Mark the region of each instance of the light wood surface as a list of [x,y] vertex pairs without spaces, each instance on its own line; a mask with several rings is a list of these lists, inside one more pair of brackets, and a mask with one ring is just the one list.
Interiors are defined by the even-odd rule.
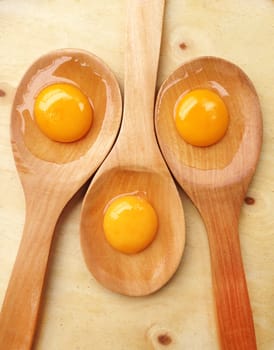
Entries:
[[[143,3],[138,0],[132,0],[128,2],[127,15],[127,33],[126,37],[124,101],[123,120],[118,138],[112,150],[94,177],[84,200],[81,221],[81,242],[86,262],[90,270],[98,281],[111,290],[127,295],[136,296],[143,296],[154,292],[163,286],[174,274],[180,263],[185,243],[185,225],[183,209],[177,189],[159,150],[154,132],[154,101],[165,1],[151,0]],[[159,222],[156,237],[148,247],[138,254],[131,255],[121,254],[111,247],[105,237],[102,225],[105,209],[111,200],[119,196],[128,194],[137,194],[148,200],[156,211]]]
[[[80,246],[79,227],[81,206],[86,186],[72,200],[66,208],[57,225],[49,266],[49,271],[36,340],[33,348],[41,350],[80,349],[176,349],[213,350],[218,348],[217,330],[215,320],[208,243],[205,229],[199,214],[185,194],[181,192],[186,222],[186,248],[178,271],[166,286],[152,296],[137,298],[120,296],[105,289],[93,278],[85,265]],[[256,200],[253,205],[244,204],[240,214],[239,234],[259,350],[271,350],[274,346],[274,297],[273,210],[274,196],[273,149],[274,115],[273,92],[274,71],[273,67],[274,47],[274,29],[273,25],[274,3],[270,0],[195,1],[167,0],[157,86],[175,69],[187,60],[202,55],[215,55],[228,59],[243,68],[253,82],[258,92],[263,112],[264,134],[262,151],[257,170],[247,194]],[[38,1],[2,0],[0,4],[0,88],[7,94],[0,97],[0,253],[0,299],[3,300],[21,237],[25,211],[23,193],[14,163],[10,143],[9,126],[12,100],[20,79],[33,61],[50,50],[66,47],[74,47],[89,50],[103,59],[115,73],[123,90],[124,66],[124,45],[126,0],[103,1],[73,0]]]
[[[157,98],[155,112],[155,127],[160,147],[170,169],[179,183],[198,209],[205,223],[208,235],[211,259],[212,279],[221,349],[256,350],[256,343],[253,319],[242,261],[238,230],[240,212],[248,187],[257,165],[262,143],[262,117],[258,97],[253,85],[243,71],[233,64],[225,60],[211,56],[198,58],[190,61],[181,66],[167,78],[161,86]],[[182,94],[198,88],[209,89],[220,95],[228,108],[229,118],[229,129],[221,140],[210,147],[194,147],[183,140],[176,129],[174,121],[174,109]]]

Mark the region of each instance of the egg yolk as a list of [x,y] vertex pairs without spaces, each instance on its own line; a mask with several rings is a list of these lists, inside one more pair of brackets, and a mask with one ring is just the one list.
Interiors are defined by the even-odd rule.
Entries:
[[188,143],[195,146],[209,146],[216,143],[225,135],[229,122],[228,110],[224,102],[221,97],[211,90],[203,89],[197,89],[191,91],[183,96],[178,102],[175,109],[175,125],[181,137]]
[[93,117],[93,111],[88,99],[78,88],[72,85],[63,83],[53,84],[47,87],[40,92],[35,101],[34,108],[34,114],[36,122],[41,131],[49,138],[55,141],[64,142],[72,142],[80,139],[88,132],[91,126]]
[[147,247],[151,243],[155,236],[157,231],[158,223],[157,215],[154,209],[148,201],[136,195],[125,195],[127,196],[116,197],[107,207],[104,215],[103,224],[104,233],[107,240],[111,246],[121,252],[128,254],[138,253]]

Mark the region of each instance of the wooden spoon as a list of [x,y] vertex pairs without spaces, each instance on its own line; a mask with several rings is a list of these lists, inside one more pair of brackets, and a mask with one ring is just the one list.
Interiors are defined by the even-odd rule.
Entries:
[[[113,75],[103,62],[91,54],[84,51],[72,50],[58,50],[42,57],[32,65],[23,78],[19,86],[14,100],[11,118],[11,141],[15,161],[25,194],[26,212],[25,224],[21,242],[0,315],[0,349],[11,350],[26,350],[31,348],[48,261],[55,225],[65,205],[73,195],[87,180],[103,160],[109,151],[116,137],[119,128],[121,116],[121,99],[119,87]],[[62,144],[47,139],[38,129],[33,119],[33,103],[39,90],[54,82],[69,82],[79,87],[93,103],[94,115],[93,125],[90,131],[82,140],[69,144]]]
[[[164,8],[164,0],[155,0],[147,1],[129,0],[127,18],[127,37],[125,51],[126,55],[124,112],[121,130],[116,144],[94,178],[84,200],[81,218],[81,244],[87,266],[98,281],[108,288],[119,293],[135,296],[145,295],[155,291],[165,284],[174,273],[178,266],[183,252],[185,238],[184,227],[184,218],[181,201],[176,188],[159,150],[154,132],[153,119],[155,88],[161,37],[161,32]],[[138,254],[127,255],[114,250],[106,241],[102,227],[104,209],[108,202],[120,194],[141,192],[145,196],[156,210],[159,220],[159,227],[156,237],[150,246]]]
[[[202,57],[185,64],[178,69],[162,84],[157,98],[155,118],[157,136],[163,154],[176,179],[189,196],[202,215],[207,229],[211,256],[212,275],[221,344],[223,349],[244,349],[249,350],[256,349],[256,342],[252,314],[241,256],[238,229],[240,211],[248,186],[256,167],[262,142],[262,123],[260,107],[256,91],[247,76],[235,65],[219,58],[209,57]],[[175,128],[174,121],[174,107],[179,97],[185,92],[196,88],[204,88],[212,90],[221,95],[228,108],[230,116],[230,125],[225,137],[218,143],[210,147],[200,148],[189,145],[181,139]]]

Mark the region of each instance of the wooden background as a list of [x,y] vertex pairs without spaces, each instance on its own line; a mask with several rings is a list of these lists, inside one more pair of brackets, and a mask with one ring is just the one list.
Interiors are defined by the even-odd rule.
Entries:
[[[182,199],[186,214],[187,236],[186,248],[179,270],[169,284],[155,294],[145,298],[131,298],[117,295],[105,289],[94,280],[84,264],[79,242],[79,214],[86,186],[72,200],[66,208],[58,224],[50,263],[45,295],[34,349],[39,350],[114,350],[170,349],[205,350],[218,349],[211,284],[209,254],[206,233],[202,222],[195,208],[182,191]],[[243,204],[239,229],[243,256],[254,317],[258,346],[259,350],[274,350],[274,151],[274,0],[167,0],[158,81],[158,85],[179,65],[189,59],[202,55],[216,55],[232,61],[240,66],[249,76],[255,85],[261,101],[264,123],[264,142],[258,168],[248,193],[255,201],[254,205]],[[13,160],[9,140],[9,125],[11,105],[15,90],[22,76],[30,64],[41,55],[51,50],[65,47],[86,49],[101,57],[115,73],[123,90],[123,66],[126,0],[95,0],[0,0],[0,305],[3,298],[18,247],[24,222],[24,198]]]

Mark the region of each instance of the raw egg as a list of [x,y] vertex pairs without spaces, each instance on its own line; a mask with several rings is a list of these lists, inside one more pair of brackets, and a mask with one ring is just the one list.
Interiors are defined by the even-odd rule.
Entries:
[[229,122],[229,116],[227,108],[222,98],[216,93],[207,89],[195,89],[184,95],[178,100],[175,109],[175,122],[176,128],[182,138],[188,143],[195,146],[209,146],[214,144],[221,140],[227,130]]
[[35,101],[34,108],[34,114],[36,122],[40,130],[49,138],[55,141],[64,142],[72,142],[80,139],[87,134],[91,126],[93,117],[93,110],[87,97],[76,86],[65,83],[58,83],[47,86],[39,93]]
[[114,199],[107,207],[104,214],[103,227],[106,239],[112,247],[121,252],[128,254],[138,253],[147,247],[152,241],[154,239],[157,232],[158,222],[157,214],[151,204],[145,199],[140,196],[134,195],[124,195]]

